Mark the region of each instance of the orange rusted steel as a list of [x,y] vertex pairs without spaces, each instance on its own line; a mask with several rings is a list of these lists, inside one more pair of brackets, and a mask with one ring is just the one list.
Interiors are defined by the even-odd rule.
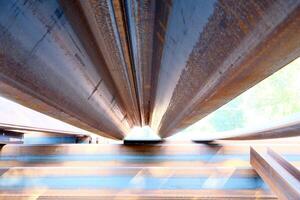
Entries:
[[154,0],[131,1],[115,0],[96,0],[86,1],[74,0],[17,2],[10,0],[0,2],[0,90],[1,94],[24,105],[79,127],[103,136],[122,140],[132,126],[149,125],[163,138],[170,136],[197,121],[226,103],[241,93],[273,73],[300,55],[300,4],[298,0],[241,1],[227,0],[196,1],[168,0],[164,1]]
[[69,11],[64,11],[57,1],[28,1],[24,3],[11,1],[0,1],[0,8],[0,90],[1,94],[24,105],[79,127],[101,135],[121,140],[133,124],[127,118],[126,112],[114,83],[108,70],[103,56],[98,50],[93,39],[82,18],[77,18],[78,25],[83,25],[79,36],[77,30],[77,26],[71,25],[66,17],[64,12],[68,13]]
[[199,3],[203,1],[176,1],[172,1],[172,8],[169,19],[159,76],[154,110],[152,116],[152,127],[163,137],[167,137],[183,129],[201,119],[260,81],[269,76],[296,58],[300,55],[300,2],[296,0],[246,1],[208,1]]
[[128,25],[129,29],[130,43],[133,62],[135,68],[136,86],[140,108],[141,117],[143,125],[148,125],[152,110],[152,101],[154,101],[158,75],[164,42],[162,41],[164,37],[165,31],[161,26],[166,26],[168,19],[168,6],[171,1],[147,0],[141,1],[125,1],[125,7]]
[[117,101],[118,104],[122,104],[124,108],[126,120],[131,124],[140,125],[141,122],[134,79],[132,62],[130,58],[129,49],[127,39],[126,25],[123,18],[123,12],[119,1],[114,1],[114,5],[111,1],[75,1],[61,0],[60,3],[64,10],[66,15],[77,34],[82,41],[94,40],[89,44],[90,50],[89,54],[93,54],[97,57],[102,56],[102,59],[107,65],[98,65],[99,70],[106,66],[108,74],[112,77],[108,82],[115,84],[116,90],[113,101]]

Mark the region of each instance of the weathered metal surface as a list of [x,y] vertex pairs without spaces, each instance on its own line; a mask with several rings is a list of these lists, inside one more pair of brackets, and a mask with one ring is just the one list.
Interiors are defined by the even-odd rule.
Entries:
[[[65,6],[65,10],[69,10],[69,18],[73,25],[74,26],[78,25],[78,33],[84,40],[87,36],[80,33],[84,26],[78,24],[78,15],[85,15],[81,17],[86,19],[85,23],[87,27],[84,28],[90,29],[92,34],[95,39],[95,48],[100,49],[106,64],[107,68],[111,75],[112,79],[116,86],[118,93],[114,94],[115,96],[119,95],[126,111],[125,115],[130,124],[141,125],[141,118],[138,105],[137,96],[135,85],[135,80],[133,74],[133,70],[132,61],[130,57],[127,30],[126,24],[124,20],[121,2],[117,1],[112,1],[106,0],[104,1],[96,0],[90,1],[61,1],[61,4]],[[118,98],[114,99],[118,101]]]
[[291,164],[278,154],[270,149],[268,149],[267,153],[259,152],[253,148],[251,148],[251,164],[253,167],[264,180],[276,194],[279,199],[293,200],[294,199],[300,199],[300,171],[296,167]]
[[195,122],[221,106],[247,89],[265,78],[296,58],[300,55],[300,1],[296,0],[246,1],[187,1],[173,0],[164,47],[152,120],[152,127],[163,137],[170,136]]
[[[116,102],[123,102],[118,99],[117,91],[106,69],[106,64],[97,50],[97,46],[93,45],[93,41],[88,36],[83,42],[82,37],[78,37],[73,30],[65,16],[61,6],[55,1],[11,1],[0,1],[0,4],[0,80],[0,90],[1,94],[22,104],[77,126],[104,136],[121,139],[128,131],[131,125],[127,122],[126,113],[121,105]],[[87,30],[81,30],[82,35],[89,36]],[[82,25],[82,20],[77,22]]]
[[163,1],[139,0],[100,0],[20,1],[10,0],[1,2],[0,25],[0,90],[1,94],[24,105],[77,126],[104,136],[121,139],[135,125],[150,125],[163,138],[171,135],[190,125],[226,103],[247,89],[273,73],[300,55],[300,0],[239,1],[229,0],[194,1],[174,0]]
[[155,17],[155,5],[156,1],[148,0],[138,1],[134,0],[126,1],[126,8],[129,28],[130,32],[130,38],[132,51],[132,55],[134,63],[135,69],[135,74],[137,86],[138,97],[140,106],[140,110],[142,122],[143,125],[148,124],[150,112],[151,86],[151,76],[153,48],[154,23]]
[[58,134],[81,135],[86,135],[83,133],[69,131],[65,131],[52,129],[48,129],[35,127],[28,126],[16,125],[4,123],[0,123],[0,130],[11,131],[16,132],[20,132],[25,133],[29,131],[30,132],[39,132],[43,133]]
[[164,40],[164,46],[162,52],[163,52],[160,69],[158,77],[158,83],[151,121],[152,128],[158,131],[161,123],[166,123],[161,121],[163,116],[166,112],[171,101],[172,95],[180,76],[180,75],[186,64],[186,60],[198,38],[199,34],[202,30],[213,10],[214,1],[206,1],[202,4],[195,1],[173,1],[170,10],[168,23],[165,27],[166,33]]
[[153,39],[153,46],[152,65],[152,69],[151,74],[152,72],[151,87],[150,108],[149,120],[149,124],[152,124],[151,123],[153,112],[155,108],[155,100],[157,92],[158,79],[159,75],[162,58],[164,46],[165,46],[165,38],[169,20],[169,14],[172,7],[172,1],[170,0],[166,0],[164,1],[156,1],[155,14],[155,23]]

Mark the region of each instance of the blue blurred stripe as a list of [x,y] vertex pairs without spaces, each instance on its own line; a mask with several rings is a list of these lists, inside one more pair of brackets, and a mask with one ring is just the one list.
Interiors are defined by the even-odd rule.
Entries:
[[69,137],[24,137],[24,144],[63,144],[76,143],[76,137],[72,136],[67,136]]
[[259,177],[251,177],[243,178],[239,177],[225,178],[211,178],[208,180],[214,184],[207,184],[206,182],[208,178],[204,177],[184,178],[184,177],[159,178],[139,176],[135,181],[132,176],[123,176],[101,177],[86,176],[78,177],[63,177],[59,176],[54,177],[50,177],[34,178],[19,177],[21,178],[6,178],[4,177],[0,178],[0,188],[4,190],[14,190],[23,188],[40,187],[45,187],[53,189],[73,189],[77,188],[90,189],[137,189],[135,188],[144,189],[177,189],[175,190],[184,189],[254,189],[267,189],[267,187]]

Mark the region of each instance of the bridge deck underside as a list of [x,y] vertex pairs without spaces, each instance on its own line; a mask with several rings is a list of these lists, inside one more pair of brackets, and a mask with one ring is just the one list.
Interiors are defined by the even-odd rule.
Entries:
[[194,1],[172,0],[112,1],[108,0],[72,1],[64,0],[42,1],[22,1],[8,0],[0,2],[0,91],[1,95],[46,114],[100,135],[116,139],[123,139],[133,126],[149,125],[163,138],[170,136],[199,120],[300,56],[300,0],[241,1],[229,0]]

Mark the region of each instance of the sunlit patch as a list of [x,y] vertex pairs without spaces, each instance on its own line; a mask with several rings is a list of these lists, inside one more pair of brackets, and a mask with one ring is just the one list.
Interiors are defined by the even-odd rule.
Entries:
[[173,172],[173,170],[168,169],[170,168],[166,169],[158,167],[153,167],[155,168],[148,168],[149,175],[150,174],[152,175],[150,176],[157,177],[162,177],[166,176],[166,174],[174,173]]
[[[225,171],[223,170],[218,170],[216,167],[216,169],[204,182],[202,186],[202,188],[209,189],[219,188],[223,188],[227,182],[231,177],[235,171],[237,169],[233,168],[227,168],[230,169]],[[221,177],[223,178],[220,178]]]
[[138,127],[136,126],[131,129],[130,133],[126,135],[125,140],[141,140],[146,141],[144,140],[151,141],[158,141],[162,139],[157,135],[159,134],[154,133],[154,131],[148,126]]
[[132,188],[138,189],[142,189],[146,187],[146,183],[144,170],[143,169],[139,171],[130,181],[130,185],[134,187]]

